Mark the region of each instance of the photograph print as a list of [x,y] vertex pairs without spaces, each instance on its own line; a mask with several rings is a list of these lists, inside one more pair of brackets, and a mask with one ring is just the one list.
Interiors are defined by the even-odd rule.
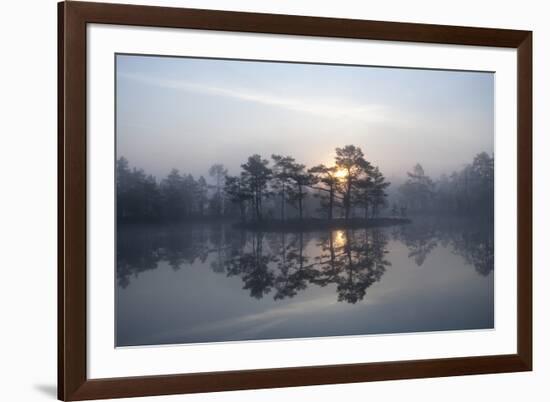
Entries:
[[117,347],[325,337],[380,335],[443,331],[493,330],[494,322],[494,73],[467,71],[116,54],[116,237],[115,338]]

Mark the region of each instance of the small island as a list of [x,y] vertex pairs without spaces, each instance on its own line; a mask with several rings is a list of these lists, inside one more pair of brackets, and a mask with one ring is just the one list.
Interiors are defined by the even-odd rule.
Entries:
[[209,182],[201,175],[197,180],[190,174],[181,174],[176,168],[160,181],[140,168],[130,168],[128,160],[121,156],[117,162],[117,223],[136,223],[229,225],[238,230],[261,232],[303,232],[343,230],[406,225],[412,223],[409,213],[420,219],[428,215],[485,216],[492,217],[493,158],[484,152],[480,153],[462,171],[443,176],[435,183],[418,163],[407,174],[407,178],[390,197],[387,190],[390,185],[380,168],[366,159],[361,148],[352,144],[335,148],[333,160],[309,167],[289,155],[272,154],[269,159],[253,153],[231,174],[223,164],[215,163],[208,168]]
[[335,148],[333,161],[308,167],[291,156],[272,154],[270,160],[258,154],[251,155],[240,166],[240,170],[231,175],[223,164],[217,163],[211,166],[208,173],[212,180],[210,185],[202,175],[196,181],[191,174],[181,175],[175,168],[160,182],[140,169],[130,169],[128,162],[123,156],[117,161],[117,218],[120,222],[153,221],[166,222],[226,222],[232,220],[234,227],[245,230],[264,231],[304,231],[363,228],[405,224],[410,222],[406,217],[406,207],[394,204],[389,215],[381,216],[380,211],[388,207],[386,188],[391,185],[377,166],[367,160],[361,148],[353,145]]

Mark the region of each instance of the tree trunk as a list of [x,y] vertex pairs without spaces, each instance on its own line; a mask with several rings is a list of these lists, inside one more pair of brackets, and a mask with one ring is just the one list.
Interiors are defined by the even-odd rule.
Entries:
[[285,219],[285,187],[284,182],[282,186],[281,201],[281,220],[284,221]]
[[240,202],[239,203],[240,217],[242,222],[244,222],[246,221],[245,210],[245,205],[243,201],[242,201]]
[[261,220],[261,195],[260,191],[256,190],[255,202],[256,214],[256,220],[259,221]]
[[345,217],[346,221],[349,217],[351,205],[351,181],[350,172],[348,168],[348,175],[346,193],[344,199]]
[[335,263],[335,253],[333,241],[333,232],[330,232],[329,235],[329,244],[330,254],[331,268],[334,269]]
[[300,246],[299,255],[300,260],[299,263],[299,269],[302,270],[303,268],[303,232],[300,232],[299,237],[299,248]]
[[333,211],[334,195],[334,191],[332,187],[330,189],[329,196],[329,200],[328,215],[328,219],[331,220],[332,220],[333,216]]
[[303,196],[302,189],[300,185],[299,190],[299,219],[302,220],[303,216],[303,203],[302,205]]
[[348,197],[346,195],[344,199],[345,218],[347,220],[349,218],[350,208],[350,201]]

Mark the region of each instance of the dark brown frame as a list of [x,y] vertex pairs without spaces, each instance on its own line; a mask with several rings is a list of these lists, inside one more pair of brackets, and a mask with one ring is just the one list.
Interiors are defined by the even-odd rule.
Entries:
[[[62,400],[78,400],[280,387],[476,374],[527,371],[532,370],[532,32],[526,31],[326,18],[143,6],[71,2],[58,3],[58,398]],[[391,362],[203,373],[88,380],[86,370],[86,255],[86,190],[86,27],[88,23],[112,24],[316,36],[517,48],[517,147],[518,165],[517,214],[518,240],[517,291],[518,301],[517,354]]]

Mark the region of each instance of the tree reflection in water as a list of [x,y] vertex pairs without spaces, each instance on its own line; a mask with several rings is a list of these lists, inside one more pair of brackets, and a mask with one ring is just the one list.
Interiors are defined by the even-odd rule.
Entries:
[[250,291],[250,296],[259,299],[270,292],[274,285],[275,275],[269,264],[275,261],[275,257],[268,253],[264,252],[264,235],[261,233],[255,233],[251,237],[250,241],[248,241],[233,254],[225,263],[227,276],[240,276],[244,284],[243,288]]
[[319,244],[322,253],[317,257],[318,265],[318,274],[314,281],[318,285],[325,286],[332,283],[336,284],[338,301],[345,301],[349,303],[356,303],[364,298],[367,290],[371,285],[380,280],[390,262],[385,259],[387,240],[382,231],[362,229],[353,231],[349,230],[344,231],[340,230],[329,233],[325,238],[321,237]]
[[304,255],[304,244],[309,242],[310,238],[306,238],[307,234],[301,233],[288,234],[288,233],[272,234],[270,241],[270,247],[274,254],[274,259],[276,266],[275,286],[276,292],[273,299],[278,300],[295,296],[298,292],[307,288],[307,286],[315,276],[315,265],[310,263],[310,258]]
[[392,232],[393,239],[402,242],[409,250],[408,256],[414,260],[417,266],[421,266],[429,255],[437,246],[450,247],[453,253],[462,257],[468,265],[472,265],[481,276],[487,276],[494,270],[494,237],[492,223],[474,223],[457,219],[449,220],[426,219],[412,225],[406,225],[394,228]]
[[394,238],[401,241],[409,250],[408,257],[413,259],[417,266],[422,266],[428,256],[438,245],[438,234],[433,226],[422,221],[420,224],[410,225],[406,225],[396,228],[393,233]]
[[473,265],[478,273],[483,276],[487,276],[494,270],[494,239],[492,233],[485,233],[481,232],[465,233],[453,241],[454,252],[462,256],[468,264]]
[[118,285],[123,288],[129,286],[131,276],[137,277],[141,272],[157,268],[159,261],[164,260],[175,270],[179,270],[184,265],[193,264],[197,259],[203,262],[207,259],[210,251],[207,237],[208,231],[206,227],[187,227],[183,231],[180,226],[131,225],[119,225],[117,232],[117,242],[116,246],[117,258],[117,275]]
[[140,273],[157,268],[160,261],[165,261],[174,271],[197,262],[208,264],[213,271],[231,277],[238,277],[243,283],[243,287],[252,298],[260,299],[269,295],[275,300],[291,298],[310,286],[334,286],[337,300],[353,304],[364,299],[368,289],[382,278],[390,264],[386,257],[388,251],[389,237],[404,244],[409,251],[407,256],[420,267],[437,246],[450,247],[452,252],[459,255],[481,275],[487,277],[493,270],[494,241],[491,227],[468,226],[460,223],[422,222],[417,224],[400,226],[392,230],[380,229],[339,230],[309,233],[266,233],[238,230],[223,224],[201,225],[151,225],[142,227],[138,225],[120,225],[117,238],[117,279],[119,287],[124,288],[129,285],[132,277],[137,277]]

